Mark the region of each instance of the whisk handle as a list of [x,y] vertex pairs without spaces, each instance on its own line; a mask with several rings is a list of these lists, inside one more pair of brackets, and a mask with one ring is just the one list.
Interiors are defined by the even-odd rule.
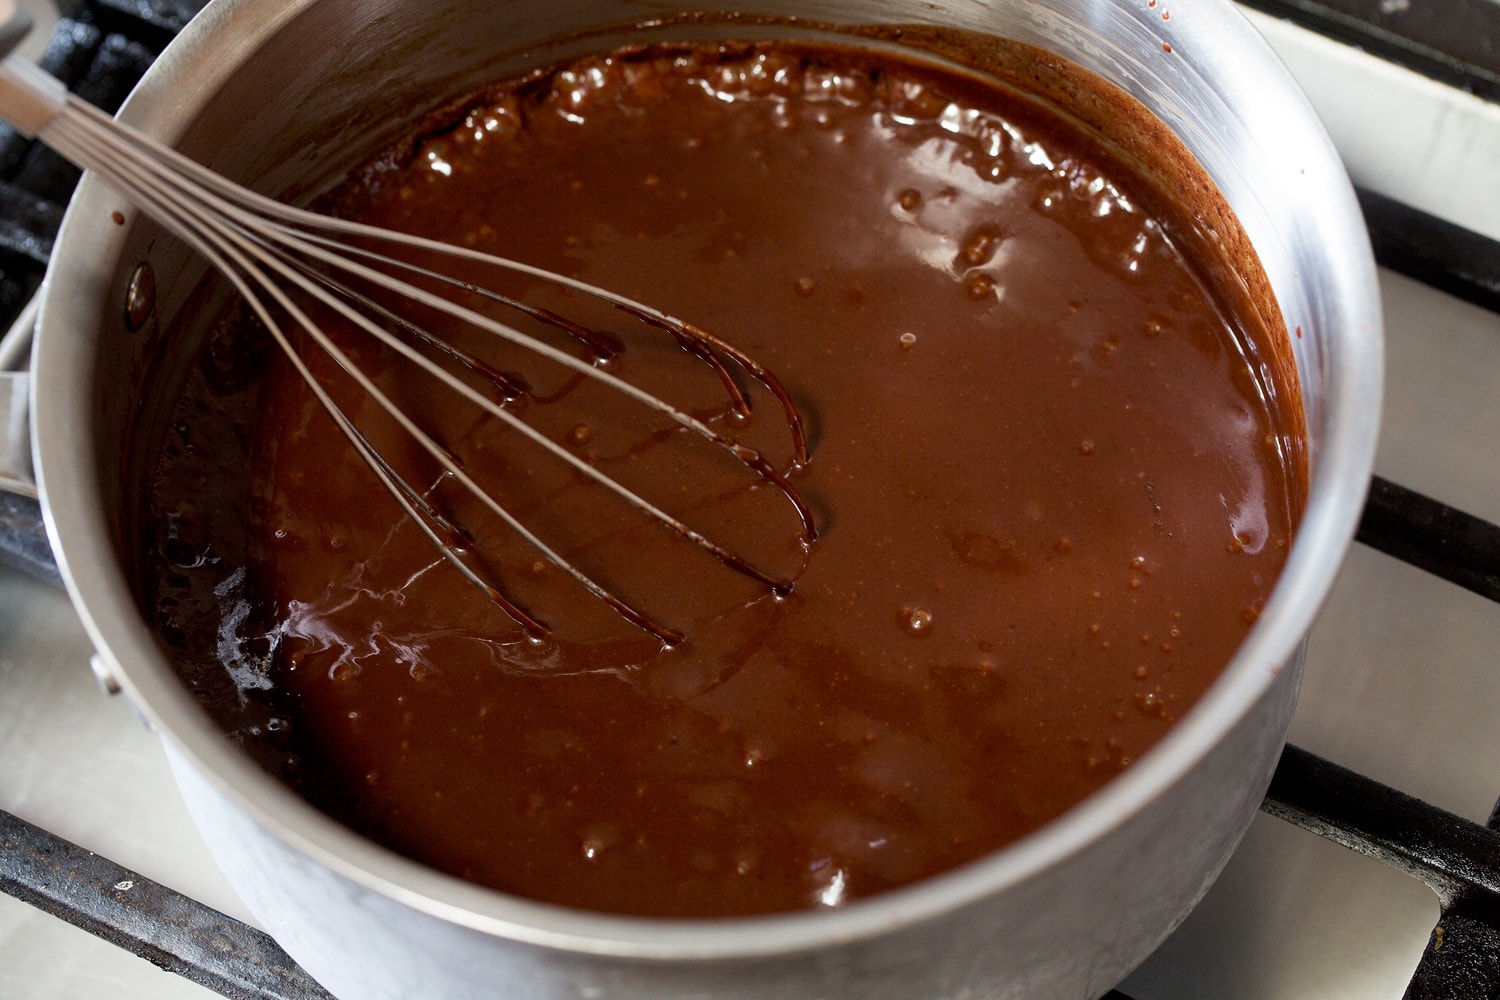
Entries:
[[11,55],[15,47],[31,28],[30,18],[16,6],[15,0],[0,0],[0,86],[0,115],[28,137],[36,137],[66,105],[68,91],[62,83],[31,63]]

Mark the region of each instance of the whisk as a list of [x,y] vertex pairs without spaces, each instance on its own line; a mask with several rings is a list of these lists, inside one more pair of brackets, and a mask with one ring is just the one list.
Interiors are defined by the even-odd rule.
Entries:
[[[478,358],[444,341],[349,285],[357,281],[516,344],[655,410],[724,451],[791,502],[804,548],[817,536],[812,513],[787,478],[762,453],[599,366],[611,350],[591,329],[554,312],[369,248],[371,243],[483,265],[561,286],[607,304],[662,333],[707,365],[723,385],[733,410],[748,417],[750,401],[736,380],[735,369],[764,386],[779,404],[792,442],[791,468],[803,467],[809,459],[804,423],[785,387],[773,373],[730,344],[695,326],[632,299],[521,262],[294,208],[246,190],[72,96],[57,79],[9,53],[30,26],[12,0],[0,0],[0,116],[99,178],[209,261],[247,303],[360,457],[441,556],[534,637],[549,633],[545,621],[505,593],[504,585],[467,557],[473,537],[392,467],[319,381],[277,317],[282,314],[458,483],[530,546],[629,622],[669,644],[685,637],[600,584],[532,530],[472,478],[457,458],[389,397],[309,316],[304,301],[332,311],[542,449],[724,564],[784,596],[793,582],[757,567],[577,456],[413,346],[413,339],[471,371],[492,371]],[[580,341],[594,360],[581,358],[390,272],[502,304]]]

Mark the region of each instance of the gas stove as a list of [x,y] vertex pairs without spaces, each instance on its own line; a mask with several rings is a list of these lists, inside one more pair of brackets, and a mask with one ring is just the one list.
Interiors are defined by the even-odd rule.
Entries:
[[[1482,0],[1250,0],[1246,12],[1296,74],[1333,136],[1359,190],[1379,261],[1390,359],[1376,476],[1356,543],[1311,634],[1305,678],[1288,748],[1261,816],[1201,907],[1110,1000],[1378,1000],[1500,997],[1500,770],[1500,680],[1492,674],[1500,637],[1500,469],[1493,447],[1500,420],[1500,4]],[[47,554],[27,545],[26,503],[0,505],[0,529],[14,529],[1,552],[0,626],[0,889],[0,1000],[326,998],[262,933],[215,869],[182,807],[159,744],[122,700],[101,696],[88,667],[92,650],[62,590],[46,580]],[[43,28],[30,53],[98,105],[115,107],[155,54],[202,4],[200,0],[73,0],[56,8],[31,0]],[[48,154],[0,130],[0,330],[0,372],[23,363],[32,293],[76,173]]]

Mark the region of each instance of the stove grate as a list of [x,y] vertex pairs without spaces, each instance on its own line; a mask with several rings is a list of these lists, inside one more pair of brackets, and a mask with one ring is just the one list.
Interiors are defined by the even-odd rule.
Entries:
[[1500,601],[1500,527],[1377,476],[1373,480],[1356,537],[1361,542],[1494,601]]
[[[70,5],[69,14],[59,20],[39,63],[78,94],[107,111],[115,112],[188,13],[201,8],[207,0],[88,0]],[[49,149],[0,123],[0,236],[0,330],[10,327],[40,281],[65,207],[81,173]]]
[[330,1000],[334,999],[294,963],[269,936],[5,812],[0,812],[0,889],[172,972],[235,1000]]
[[[1485,309],[1500,312],[1500,248],[1495,241],[1420,211],[1396,200],[1371,191],[1359,190],[1358,195],[1376,257],[1380,264]],[[1500,44],[1500,27],[1495,38]]]
[[1500,101],[1500,9],[1492,0],[1274,0],[1238,0],[1245,5],[1286,20],[1491,101]]

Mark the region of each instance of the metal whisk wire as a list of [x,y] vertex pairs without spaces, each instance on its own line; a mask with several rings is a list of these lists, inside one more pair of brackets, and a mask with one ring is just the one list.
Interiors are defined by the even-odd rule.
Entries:
[[[774,374],[720,338],[635,300],[518,261],[298,209],[246,190],[69,94],[55,80],[35,68],[7,57],[0,65],[0,113],[76,164],[95,172],[136,206],[199,253],[234,286],[361,458],[440,555],[532,635],[546,635],[549,627],[463,558],[472,539],[391,466],[329,394],[275,316],[279,309],[450,476],[529,545],[628,621],[669,644],[683,640],[682,632],[664,625],[597,582],[513,514],[469,475],[461,462],[412,419],[312,320],[298,299],[302,295],[341,317],[568,466],[729,567],[784,595],[792,582],[763,571],[574,454],[392,332],[393,325],[474,370],[483,364],[349,286],[338,274],[388,292],[512,343],[631,398],[723,450],[786,497],[797,515],[801,544],[809,546],[817,534],[811,513],[786,476],[757,451],[660,398],[587,361],[396,275],[401,272],[509,306],[583,341],[599,361],[603,349],[590,330],[549,311],[368,247],[370,242],[480,264],[562,286],[607,304],[668,335],[711,367],[728,393],[732,407],[748,415],[749,402],[729,369],[737,368],[766,388],[779,402],[791,438],[794,469],[809,461],[803,422],[787,391]],[[11,3],[0,0],[0,21]]]

